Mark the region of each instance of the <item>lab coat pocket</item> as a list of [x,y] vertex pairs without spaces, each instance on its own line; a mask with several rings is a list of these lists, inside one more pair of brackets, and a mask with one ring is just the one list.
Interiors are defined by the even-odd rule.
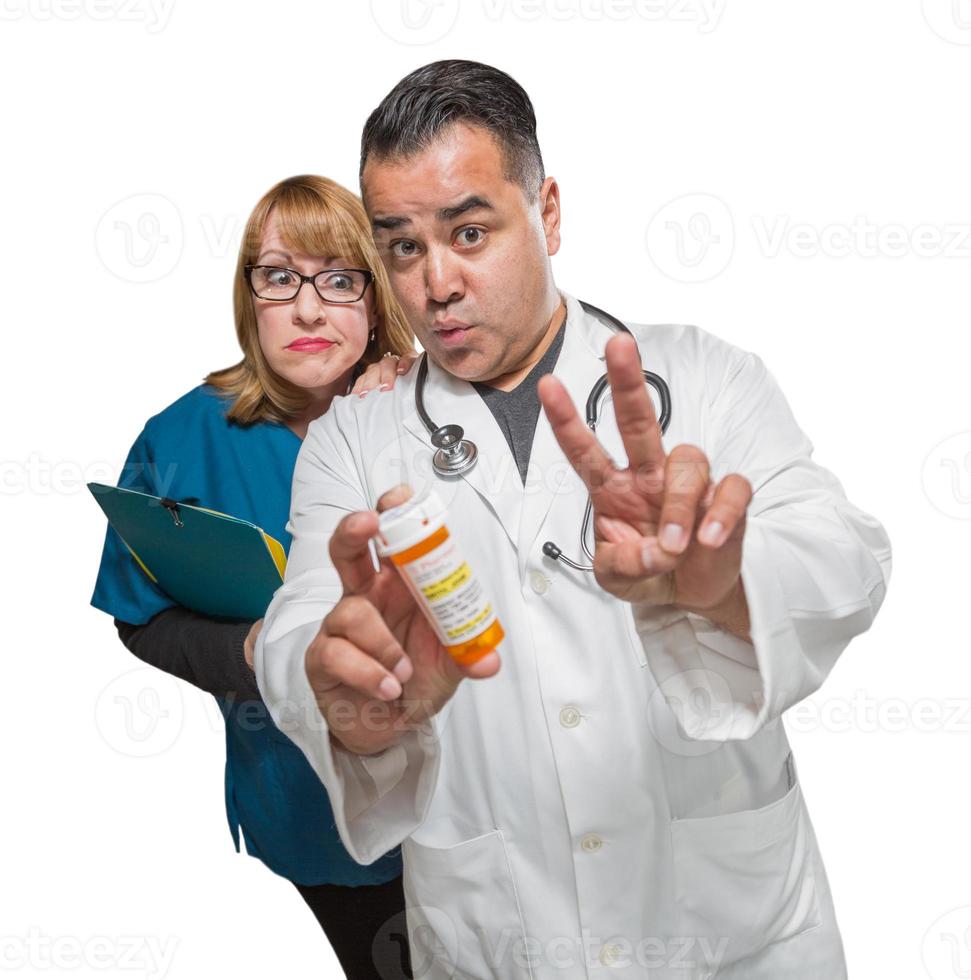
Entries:
[[688,621],[688,614],[682,609],[673,606],[639,607],[635,613],[632,605],[632,615],[626,618],[627,631],[633,656],[638,666],[649,667],[648,645],[653,644],[660,644],[670,647],[672,643],[678,642],[682,645],[695,640]]
[[525,935],[519,902],[503,835],[499,829],[456,843],[447,843],[449,834],[431,833],[425,825],[403,842],[404,888],[408,911],[413,971],[416,977],[460,976],[472,980],[495,978],[526,980],[531,976],[526,957]]
[[691,937],[695,953],[714,958],[716,968],[744,959],[770,944],[791,938],[821,924],[813,866],[813,840],[799,784],[796,780],[783,797],[764,807],[706,817],[676,818],[670,822],[680,937]]

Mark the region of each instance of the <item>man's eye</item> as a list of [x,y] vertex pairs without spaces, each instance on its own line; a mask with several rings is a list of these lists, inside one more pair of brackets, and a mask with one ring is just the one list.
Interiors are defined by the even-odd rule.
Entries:
[[401,240],[392,243],[390,247],[393,255],[397,257],[405,258],[414,256],[417,252],[417,246],[413,241],[407,240]]
[[469,227],[461,230],[458,234],[460,244],[467,245],[475,245],[479,243],[484,235],[483,230],[475,227]]

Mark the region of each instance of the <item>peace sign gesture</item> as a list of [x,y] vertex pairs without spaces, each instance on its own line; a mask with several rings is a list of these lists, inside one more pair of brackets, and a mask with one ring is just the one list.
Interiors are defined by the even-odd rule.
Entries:
[[672,604],[697,611],[714,609],[739,591],[745,515],[753,491],[747,478],[729,473],[716,486],[710,482],[709,461],[700,447],[684,443],[665,454],[655,410],[645,385],[635,338],[619,334],[606,343],[607,368],[619,430],[628,459],[628,467],[620,470],[578,414],[565,387],[553,374],[542,377],[538,387],[540,399],[559,445],[586,486],[591,497],[595,533],[594,574],[600,586],[625,601],[659,605]]

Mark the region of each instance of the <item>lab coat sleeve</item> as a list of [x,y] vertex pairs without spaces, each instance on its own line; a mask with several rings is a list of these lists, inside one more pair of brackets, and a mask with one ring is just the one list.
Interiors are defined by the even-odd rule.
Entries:
[[312,423],[298,455],[293,478],[290,517],[287,528],[292,538],[283,585],[273,595],[254,649],[254,665],[258,687],[275,723],[302,751],[328,791],[340,837],[351,856],[360,864],[371,864],[406,838],[423,820],[437,775],[439,759],[435,720],[404,734],[398,743],[375,755],[360,756],[331,745],[327,724],[318,708],[305,668],[305,654],[325,617],[344,593],[329,555],[328,542],[339,521],[349,513],[373,508],[352,463],[352,456],[336,417],[349,414],[337,398],[326,415]]
[[671,607],[634,605],[635,624],[655,678],[686,737],[701,740],[748,739],[790,707],[818,689],[851,639],[869,629],[884,599],[891,572],[891,544],[880,522],[850,503],[835,475],[811,459],[814,446],[798,426],[777,382],[758,356],[726,344],[729,354],[722,382],[708,406],[708,453],[713,482],[732,472],[745,476],[754,488],[744,532],[741,574],[750,614],[752,643],[739,638],[701,616]]

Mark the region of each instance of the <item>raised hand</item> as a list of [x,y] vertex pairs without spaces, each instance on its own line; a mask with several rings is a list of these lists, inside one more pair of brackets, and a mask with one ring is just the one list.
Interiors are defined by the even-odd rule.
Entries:
[[665,453],[654,408],[644,382],[636,340],[621,334],[607,341],[606,358],[617,424],[628,459],[628,467],[619,470],[578,414],[566,389],[554,375],[545,375],[537,386],[543,407],[562,450],[584,482],[592,498],[595,539],[594,575],[607,592],[627,601],[677,605],[700,613],[717,608],[742,592],[740,574],[746,510],[753,494],[749,480],[738,474],[728,474],[715,486],[710,480],[709,461],[700,447],[684,443]]

